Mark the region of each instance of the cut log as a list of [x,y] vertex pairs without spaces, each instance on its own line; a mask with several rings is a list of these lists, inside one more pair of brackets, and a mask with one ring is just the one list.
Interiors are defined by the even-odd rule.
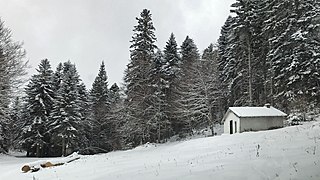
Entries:
[[24,172],[27,172],[31,170],[30,166],[28,165],[24,165],[22,168],[23,173]]
[[31,172],[36,172],[40,170],[40,169],[41,168],[32,166],[30,167],[29,165],[25,165],[22,167],[22,171],[25,172],[25,173],[30,171]]
[[25,173],[28,172],[36,172],[40,170],[40,168],[46,168],[51,167],[58,166],[75,161],[76,160],[80,159],[80,156],[79,158],[78,154],[75,153],[67,157],[54,159],[49,160],[45,161],[38,161],[30,163],[24,165],[21,170]]
[[46,162],[46,163],[40,165],[42,168],[51,167],[55,165],[50,162]]

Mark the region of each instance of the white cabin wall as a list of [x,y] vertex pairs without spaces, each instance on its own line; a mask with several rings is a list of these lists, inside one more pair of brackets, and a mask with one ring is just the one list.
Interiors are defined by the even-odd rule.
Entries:
[[239,117],[237,117],[231,110],[226,117],[224,124],[224,134],[230,134],[230,122],[232,119],[233,123],[233,132],[234,134],[235,130],[234,122],[237,122],[237,131],[235,132],[239,133],[240,131],[240,121]]

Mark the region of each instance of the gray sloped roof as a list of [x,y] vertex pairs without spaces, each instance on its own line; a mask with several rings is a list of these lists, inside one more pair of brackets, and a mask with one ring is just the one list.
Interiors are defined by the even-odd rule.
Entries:
[[263,106],[265,107],[229,107],[229,108],[222,120],[222,122],[224,122],[227,115],[231,110],[236,116],[241,117],[283,117],[287,115],[283,112],[271,106],[270,108]]

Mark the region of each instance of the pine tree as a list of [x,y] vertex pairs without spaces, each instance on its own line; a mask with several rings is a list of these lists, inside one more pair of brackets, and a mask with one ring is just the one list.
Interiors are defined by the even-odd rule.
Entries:
[[23,146],[28,153],[28,155],[40,157],[45,155],[47,149],[49,144],[49,141],[45,134],[47,132],[46,125],[48,123],[48,119],[51,113],[53,103],[54,99],[53,85],[53,73],[49,60],[45,59],[40,61],[41,62],[37,70],[38,74],[32,76],[30,81],[25,90],[27,97],[27,107],[29,111],[29,118],[27,123],[26,130],[23,134]]
[[[172,33],[169,38],[164,49],[164,53],[163,57],[164,63],[163,71],[164,75],[164,80],[166,81],[165,90],[164,88],[165,100],[166,106],[164,107],[171,126],[175,124],[174,122],[177,122],[177,114],[175,110],[175,108],[178,104],[177,105],[179,97],[179,96],[177,92],[180,81],[179,81],[181,77],[181,66],[182,64],[181,59],[178,52],[178,46],[173,33]],[[169,128],[167,136],[173,135],[172,128]]]
[[149,107],[148,101],[152,93],[150,88],[151,88],[148,84],[148,77],[150,70],[150,66],[154,55],[154,51],[156,47],[155,43],[156,39],[154,33],[155,29],[153,25],[150,10],[144,9],[136,20],[138,21],[138,25],[134,26],[134,34],[131,41],[132,45],[130,47],[130,61],[125,72],[126,96],[127,94],[126,105],[126,109],[128,114],[127,125],[132,130],[125,135],[128,143],[132,143],[133,146],[150,141],[150,125],[147,123],[151,115],[148,111],[144,111]]
[[167,67],[165,67],[169,64],[164,61],[163,56],[159,48],[151,65],[149,76],[150,80],[149,82],[150,88],[152,93],[149,100],[149,105],[148,110],[151,115],[149,119],[148,124],[150,126],[151,138],[150,137],[151,142],[161,142],[163,139],[168,138],[168,135],[171,131],[171,125],[169,119],[169,112],[168,99],[167,94],[170,86],[169,83]]
[[85,84],[82,81],[79,85],[78,89],[79,99],[80,113],[81,111],[82,119],[80,124],[79,133],[79,144],[80,152],[84,154],[88,154],[90,153],[86,151],[89,146],[90,146],[90,142],[93,141],[92,136],[93,138],[92,132],[93,124],[92,126],[91,115],[90,102],[89,97],[89,93],[86,88]]
[[113,126],[110,139],[112,140],[111,143],[114,150],[119,149],[126,149],[131,148],[133,144],[130,142],[128,142],[128,137],[126,134],[131,131],[134,126],[131,126],[127,120],[130,119],[127,112],[128,112],[127,107],[126,107],[124,102],[125,100],[125,96],[124,92],[123,87],[120,88],[115,82],[110,88],[109,90],[111,103],[110,106],[110,112],[109,116],[107,116],[108,121],[111,122],[112,126]]
[[219,57],[220,55],[219,66],[220,78],[223,88],[227,91],[224,95],[227,99],[227,103],[229,106],[240,105],[261,105],[267,103],[269,77],[268,79],[268,72],[270,68],[266,59],[266,55],[269,47],[265,44],[266,40],[262,32],[262,25],[264,21],[263,16],[266,14],[261,10],[262,6],[262,1],[247,1],[239,0],[232,4],[233,9],[231,10],[236,16],[228,18],[221,32],[221,36],[219,39]]
[[81,104],[79,98],[79,84],[80,80],[75,66],[69,61],[64,63],[63,68],[63,76],[55,101],[51,116],[52,122],[48,125],[49,129],[48,133],[51,135],[52,149],[54,155],[62,155],[64,156],[79,148],[80,135],[83,121],[82,123],[83,116],[81,111]]
[[226,21],[221,30],[221,34],[218,40],[218,47],[219,61],[218,63],[219,77],[221,88],[223,91],[223,97],[225,104],[225,108],[224,106],[225,111],[227,110],[229,106],[233,106],[234,103],[232,90],[230,85],[231,85],[233,81],[232,80],[236,75],[235,71],[236,61],[235,55],[234,57],[232,49],[235,45],[232,43],[237,42],[234,33],[233,27],[236,21],[236,17],[233,17],[229,16]]
[[221,119],[223,118],[224,110],[222,104],[223,104],[222,95],[222,90],[220,89],[221,85],[220,85],[218,69],[218,53],[213,44],[210,44],[203,52],[201,59],[199,62],[197,70],[197,85],[198,89],[197,91],[198,95],[194,97],[199,99],[198,107],[196,107],[198,112],[198,118],[199,116],[200,128],[202,123],[204,125],[201,127],[210,126],[212,130],[212,135],[216,134],[213,127],[217,124],[219,124]]
[[174,107],[178,117],[175,122],[172,122],[173,130],[181,135],[185,133],[190,133],[192,129],[193,125],[195,125],[196,121],[194,114],[198,112],[193,111],[192,107],[197,106],[195,102],[191,101],[196,92],[193,91],[195,87],[196,82],[197,70],[197,65],[200,58],[198,50],[192,39],[187,36],[181,46],[181,63],[182,61],[181,70],[181,74],[179,77],[179,84],[176,92],[179,98],[177,101],[176,107]]
[[104,62],[102,62],[99,72],[93,83],[92,88],[90,92],[91,104],[91,110],[93,114],[92,116],[93,126],[94,142],[96,142],[92,145],[98,147],[104,151],[108,151],[112,150],[112,147],[109,142],[110,141],[109,136],[110,136],[111,126],[109,121],[108,123],[106,118],[107,116],[110,112],[110,100],[108,86],[107,76],[105,68]]

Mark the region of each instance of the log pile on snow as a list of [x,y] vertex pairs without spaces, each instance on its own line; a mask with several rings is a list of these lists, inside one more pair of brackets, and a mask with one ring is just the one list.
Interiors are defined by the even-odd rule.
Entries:
[[41,168],[45,168],[49,167],[58,166],[80,159],[79,155],[77,153],[73,153],[72,155],[66,157],[53,159],[49,160],[45,160],[37,161],[25,164],[23,166],[21,170],[26,173],[27,172],[36,172],[40,170]]

